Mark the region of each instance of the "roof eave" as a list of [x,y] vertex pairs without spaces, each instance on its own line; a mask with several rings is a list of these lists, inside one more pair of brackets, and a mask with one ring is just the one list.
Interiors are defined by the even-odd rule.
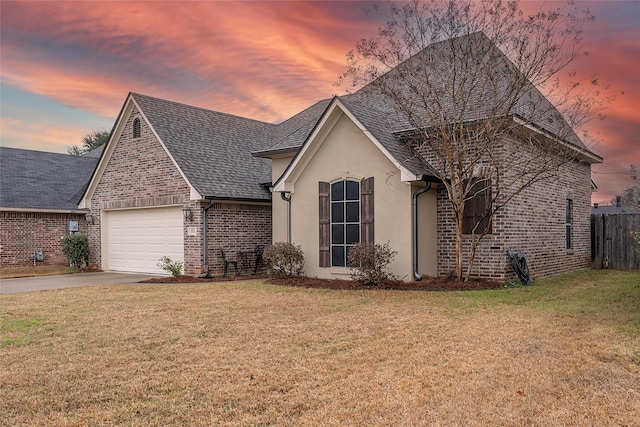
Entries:
[[290,147],[272,150],[259,151],[251,153],[253,157],[269,158],[281,155],[290,154],[295,154],[299,150],[301,146],[295,147]]
[[580,147],[540,127],[518,115],[513,115],[512,118],[514,122],[536,133],[552,140],[559,144],[572,150],[578,153],[579,159],[589,164],[602,163],[603,157],[596,154],[585,148]]

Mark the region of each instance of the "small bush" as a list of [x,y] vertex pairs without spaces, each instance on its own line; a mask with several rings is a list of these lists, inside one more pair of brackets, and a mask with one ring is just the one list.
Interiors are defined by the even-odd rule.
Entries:
[[300,246],[285,242],[277,242],[265,248],[263,255],[263,259],[270,273],[281,276],[298,276],[302,274],[304,263],[304,254]]
[[169,272],[173,277],[177,277],[181,275],[182,270],[183,266],[183,261],[173,261],[169,256],[164,256],[158,261],[162,261],[156,265],[163,270]]
[[63,247],[63,252],[67,257],[71,267],[80,268],[85,260],[88,258],[90,251],[89,252],[88,236],[81,234],[70,234],[63,237],[62,241]]
[[382,245],[380,244],[371,245],[371,244],[360,243],[350,247],[349,252],[348,260],[350,272],[352,279],[368,286],[381,286],[391,281],[398,280],[397,276],[387,271],[387,268],[398,252],[391,249],[389,242]]

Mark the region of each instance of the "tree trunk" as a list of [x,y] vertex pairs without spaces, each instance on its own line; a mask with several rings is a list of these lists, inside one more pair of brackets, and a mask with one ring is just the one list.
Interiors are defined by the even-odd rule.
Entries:
[[[456,268],[455,272],[457,281],[462,281],[463,267],[463,258],[462,254],[463,246],[463,240],[462,215],[459,211],[459,215],[456,216],[456,245],[455,249],[456,255]],[[463,211],[463,209],[460,210]]]

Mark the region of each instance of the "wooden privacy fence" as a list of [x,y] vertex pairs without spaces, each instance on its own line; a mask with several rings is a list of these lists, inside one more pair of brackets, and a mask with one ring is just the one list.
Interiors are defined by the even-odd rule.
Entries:
[[636,269],[640,269],[640,247],[633,237],[631,233],[640,231],[640,214],[593,214],[591,217],[591,226],[592,264],[593,268],[606,268],[622,270]]

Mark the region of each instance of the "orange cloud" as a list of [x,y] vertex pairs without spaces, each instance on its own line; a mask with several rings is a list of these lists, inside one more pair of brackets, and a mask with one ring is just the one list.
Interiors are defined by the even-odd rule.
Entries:
[[68,148],[72,145],[81,145],[81,139],[88,133],[87,129],[69,127],[71,126],[61,127],[52,126],[19,119],[2,117],[0,120],[2,131],[3,146],[18,148],[25,148],[24,142],[28,140],[28,149],[46,151],[66,153]]
[[[46,97],[63,105],[115,119],[127,92],[133,91],[265,121],[279,121],[287,118],[320,99],[328,97],[341,90],[332,85],[345,68],[345,54],[355,47],[356,40],[372,36],[385,21],[381,16],[363,14],[364,2],[78,2],[72,1],[30,2],[2,1],[0,5],[2,56],[1,83]],[[640,47],[637,22],[617,10],[626,2],[589,2],[589,6],[601,17],[585,31],[585,47],[592,53],[574,65],[578,72],[588,78],[595,72],[616,92],[625,92],[605,112],[609,118],[602,122],[594,121],[587,126],[602,142],[593,150],[605,156],[605,164],[597,167],[600,172],[618,173],[630,163],[640,164],[640,152],[635,141],[640,117],[637,63]],[[57,147],[73,143],[86,133],[61,126],[34,125],[33,121],[2,117],[2,144],[22,138],[44,149],[59,151]],[[618,188],[623,181],[600,178],[610,176],[593,174],[600,187]],[[523,2],[522,7],[531,14],[540,8],[540,2]],[[544,8],[555,7],[556,2],[543,2]]]
[[19,46],[10,49],[4,60],[3,81],[50,98],[62,104],[104,115],[115,115],[126,93],[131,90],[197,104],[205,107],[271,121],[284,119],[318,99],[330,96],[336,90],[332,85],[344,68],[344,55],[357,37],[346,35],[355,30],[361,33],[362,24],[355,29],[336,20],[330,9],[317,4],[281,3],[276,7],[268,3],[220,2],[168,3],[110,2],[51,2],[16,6],[7,19],[20,22],[20,31],[33,37],[40,35],[52,41],[59,56],[22,54]]

